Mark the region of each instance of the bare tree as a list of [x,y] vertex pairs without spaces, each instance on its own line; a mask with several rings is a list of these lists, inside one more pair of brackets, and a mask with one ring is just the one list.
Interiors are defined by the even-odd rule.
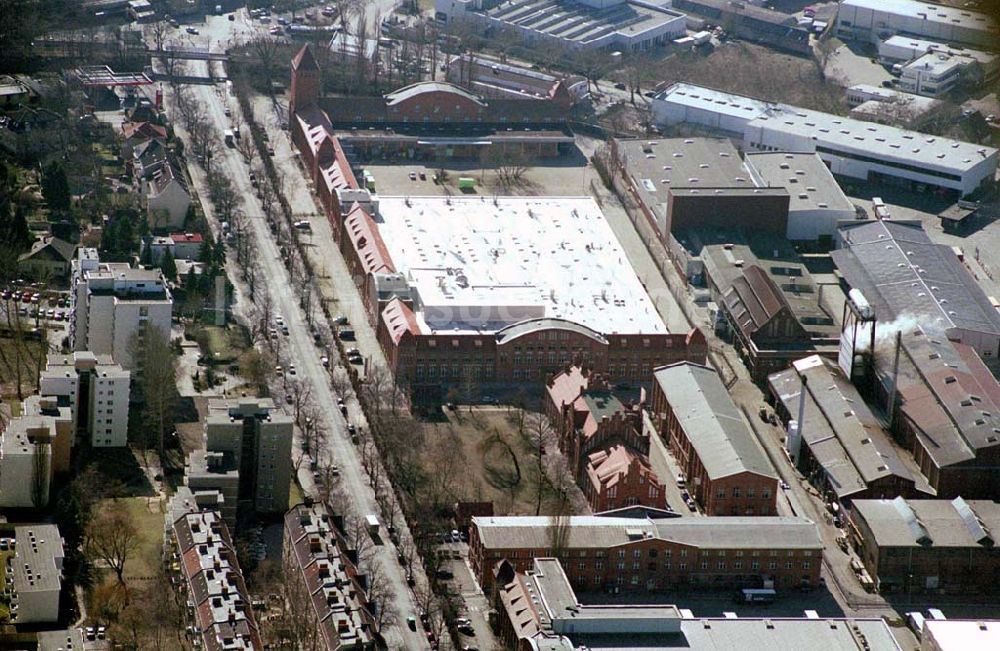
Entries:
[[[136,388],[135,399],[141,406],[142,419],[148,434],[154,441],[161,463],[166,463],[165,444],[167,431],[173,424],[172,413],[178,397],[176,386],[176,360],[171,349],[167,333],[154,326],[146,326],[134,333],[128,344],[129,353],[134,363],[135,370],[133,376]],[[148,442],[142,441],[143,448],[148,447]]]
[[124,585],[124,574],[126,563],[138,549],[140,541],[139,533],[125,502],[113,500],[99,510],[87,527],[86,532],[85,548],[92,559],[104,562],[115,574],[119,583]]
[[509,189],[520,182],[529,168],[528,161],[523,155],[513,152],[506,151],[498,147],[493,147],[489,156],[492,166],[499,182],[505,189]]
[[279,51],[279,42],[275,39],[267,35],[260,35],[252,38],[249,43],[251,53],[256,57],[262,71],[270,94],[276,62]]
[[535,503],[535,515],[540,515],[542,503],[548,483],[546,468],[548,456],[555,447],[556,439],[555,434],[546,416],[540,413],[533,413],[528,416],[526,431],[527,442],[535,461],[535,478],[536,482]]
[[51,453],[51,445],[47,436],[34,438],[34,447],[32,453],[32,471],[31,498],[34,508],[40,508],[46,506],[49,496],[50,459]]
[[387,576],[381,561],[374,557],[365,568],[367,600],[373,616],[374,629],[379,632],[385,627],[394,624],[398,615],[394,604],[395,590]]

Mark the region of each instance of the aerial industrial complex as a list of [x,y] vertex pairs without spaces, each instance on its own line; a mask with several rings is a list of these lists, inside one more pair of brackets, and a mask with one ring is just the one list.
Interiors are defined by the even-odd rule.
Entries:
[[385,651],[993,651],[1000,648],[1000,107],[1000,4],[986,0],[437,0],[433,2],[227,3],[85,0],[46,11],[44,3],[14,0],[0,10],[0,649],[31,651]]

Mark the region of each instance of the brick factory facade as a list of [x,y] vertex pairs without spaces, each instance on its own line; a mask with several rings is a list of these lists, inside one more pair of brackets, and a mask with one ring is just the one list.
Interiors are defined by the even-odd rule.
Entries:
[[474,518],[470,534],[469,559],[473,572],[487,594],[492,590],[496,564],[507,559],[519,573],[530,569],[535,558],[558,557],[574,588],[581,591],[655,591],[687,586],[726,587],[759,587],[771,581],[777,590],[819,586],[823,547],[816,524],[803,518],[783,517],[632,518],[595,516]]

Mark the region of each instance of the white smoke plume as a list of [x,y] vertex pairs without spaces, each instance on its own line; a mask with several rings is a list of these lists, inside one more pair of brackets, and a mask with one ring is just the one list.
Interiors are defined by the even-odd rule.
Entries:
[[[921,327],[921,323],[918,317],[912,314],[905,313],[888,322],[876,322],[875,331],[875,345],[877,349],[887,345],[894,345],[896,334],[900,332],[904,334],[912,333]],[[867,350],[870,340],[870,324],[865,327],[859,327],[857,338],[856,350],[859,352]]]

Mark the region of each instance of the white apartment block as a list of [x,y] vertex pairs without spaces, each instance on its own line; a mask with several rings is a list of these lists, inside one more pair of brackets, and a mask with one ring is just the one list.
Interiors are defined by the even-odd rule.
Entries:
[[185,475],[185,483],[193,494],[215,493],[221,512],[227,523],[235,522],[238,505],[243,504],[262,514],[282,513],[287,510],[292,469],[293,420],[278,409],[270,399],[243,398],[230,400],[220,399],[210,401],[204,428],[204,449],[189,454]]
[[7,575],[12,578],[11,620],[18,625],[33,623],[54,622],[59,619],[59,597],[61,586],[64,555],[63,542],[58,529],[55,525],[44,524],[19,526],[15,527],[16,552],[8,561]]
[[62,405],[71,407],[75,431],[84,433],[93,447],[124,447],[127,443],[130,390],[130,372],[113,362],[111,355],[95,355],[89,351],[82,351],[67,355],[49,355],[46,367],[40,374],[40,395],[57,397]]
[[52,443],[56,437],[56,425],[53,418],[45,416],[20,416],[10,420],[0,435],[0,507],[15,508],[43,508],[48,504],[52,473]]
[[133,337],[145,327],[158,328],[169,338],[173,300],[160,270],[133,269],[126,263],[101,263],[95,249],[84,248],[79,251],[73,266],[71,286],[71,302],[70,343],[75,351],[89,350],[97,355],[109,355],[126,369],[131,369],[134,363],[130,353],[130,343]]

